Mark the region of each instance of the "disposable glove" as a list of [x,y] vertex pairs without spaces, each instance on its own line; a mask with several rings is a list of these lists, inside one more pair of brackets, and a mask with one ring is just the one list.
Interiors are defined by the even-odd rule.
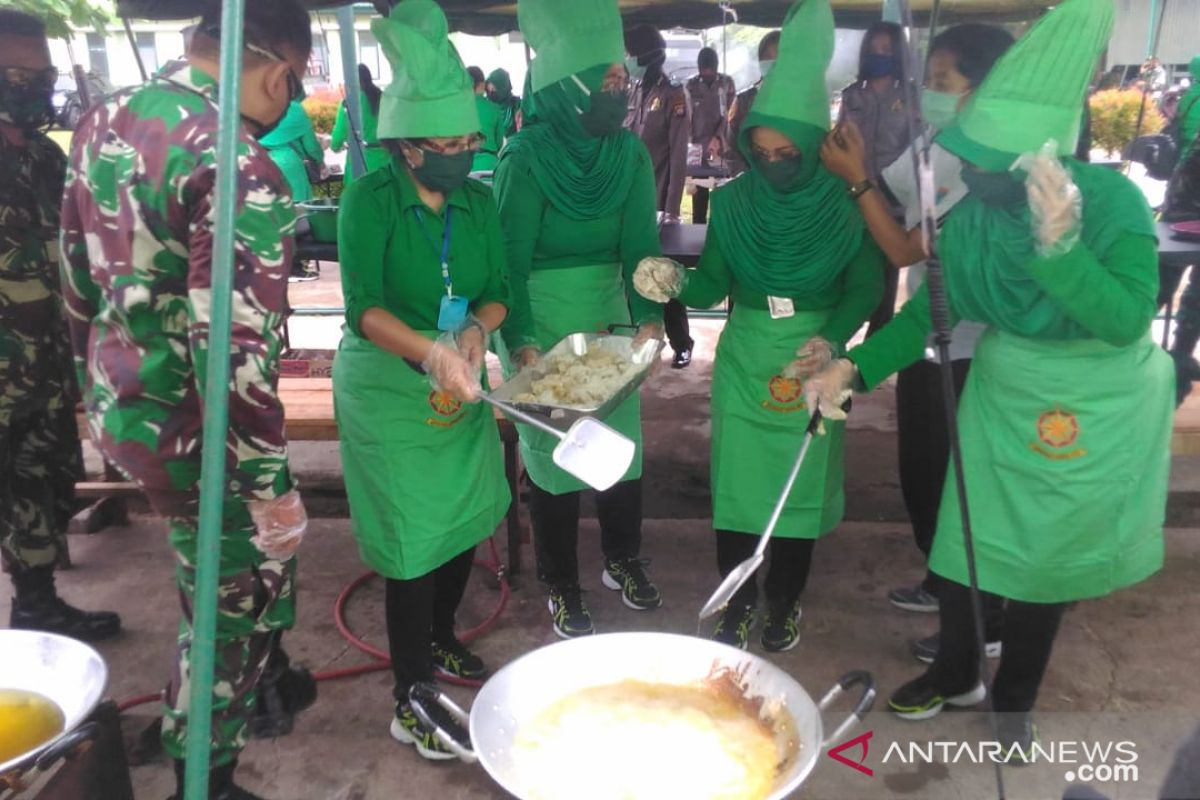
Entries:
[[528,345],[519,348],[512,354],[512,361],[519,370],[533,365],[542,359],[542,353],[538,347],[532,345]]
[[857,377],[857,368],[850,360],[843,358],[832,362],[804,383],[803,389],[807,406],[811,415],[819,410],[825,419],[833,421],[846,419],[847,414],[842,406],[852,393],[852,387]]
[[674,260],[663,257],[648,257],[640,260],[633,277],[633,283],[635,290],[644,297],[654,302],[665,303],[679,296],[683,289],[686,279],[686,268]]
[[307,524],[307,516],[299,491],[294,489],[270,500],[255,500],[248,503],[248,509],[256,529],[256,534],[251,539],[252,544],[267,557],[274,560],[286,561],[294,556],[305,535]]
[[477,372],[482,368],[486,352],[486,331],[481,321],[471,314],[455,334],[455,343],[459,353],[465,358],[472,369]]
[[1070,251],[1080,240],[1082,202],[1081,195],[1070,174],[1056,155],[1056,143],[1051,139],[1037,155],[1025,154],[1019,161],[1019,166],[1027,172],[1026,187],[1031,213],[1031,221],[1037,253],[1044,258],[1062,255]]
[[836,350],[832,343],[820,336],[814,336],[805,342],[796,352],[797,359],[789,363],[783,372],[783,376],[794,379],[805,379],[823,370],[835,358]]
[[465,402],[477,402],[482,389],[478,369],[472,367],[468,359],[461,354],[454,342],[454,334],[446,333],[433,344],[421,368],[429,375],[432,388],[446,393],[458,400]]

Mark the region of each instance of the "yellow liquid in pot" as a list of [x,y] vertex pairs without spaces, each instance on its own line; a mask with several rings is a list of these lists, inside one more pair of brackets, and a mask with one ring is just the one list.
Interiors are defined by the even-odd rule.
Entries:
[[0,764],[21,755],[52,739],[64,731],[65,717],[59,706],[47,697],[31,691],[12,689],[0,689]]
[[761,800],[770,794],[785,757],[768,725],[727,695],[704,686],[680,686],[631,680],[582,690],[555,702],[517,732],[512,749],[513,761],[529,796],[538,800],[666,800],[671,797],[692,800]]

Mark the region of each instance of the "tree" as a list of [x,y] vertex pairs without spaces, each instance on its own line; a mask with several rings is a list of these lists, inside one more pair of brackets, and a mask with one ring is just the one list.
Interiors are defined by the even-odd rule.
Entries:
[[53,38],[68,38],[70,34],[70,26],[93,29],[103,32],[107,23],[112,19],[112,3],[108,0],[0,0],[0,8],[11,8],[31,14],[44,22],[49,36]]

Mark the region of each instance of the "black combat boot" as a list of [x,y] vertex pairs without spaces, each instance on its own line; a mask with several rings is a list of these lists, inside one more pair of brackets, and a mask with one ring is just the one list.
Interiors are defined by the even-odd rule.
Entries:
[[[229,763],[212,769],[209,774],[209,800],[266,800],[260,796],[252,793],[236,785],[232,779],[237,766],[237,759]],[[185,782],[185,760],[174,760],[174,766],[177,787],[176,792],[169,800],[183,800],[185,794],[184,790]]]
[[1180,406],[1189,395],[1191,391],[1193,381],[1200,380],[1200,365],[1193,355],[1200,337],[1200,328],[1193,329],[1189,327],[1180,326],[1176,331],[1170,352],[1176,366],[1176,407]]
[[75,608],[64,601],[57,595],[52,566],[38,566],[12,573],[12,579],[15,591],[10,614],[10,627],[14,629],[36,630],[68,636],[82,641],[95,642],[114,636],[120,629],[120,617],[114,612],[86,612]]
[[303,667],[291,666],[289,658],[281,646],[281,635],[277,633],[272,636],[271,650],[267,665],[256,689],[257,699],[255,715],[250,719],[249,728],[252,738],[269,739],[287,735],[293,730],[295,714],[313,705],[317,695],[317,684],[310,671]]

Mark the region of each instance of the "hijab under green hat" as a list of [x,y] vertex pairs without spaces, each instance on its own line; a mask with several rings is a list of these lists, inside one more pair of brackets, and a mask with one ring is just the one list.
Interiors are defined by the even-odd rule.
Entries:
[[[738,145],[752,168],[714,194],[712,223],[718,242],[736,280],[750,289],[774,296],[794,297],[825,291],[837,280],[862,243],[864,223],[843,182],[827,171],[819,161],[819,148],[829,126],[829,102],[824,76],[833,52],[834,22],[828,0],[800,0],[790,10],[782,31],[778,58],[742,127]],[[784,192],[776,189],[766,180],[750,148],[751,130],[762,125],[782,132],[801,152],[801,167],[795,185]]]
[[531,63],[532,90],[536,92],[592,67],[623,62],[625,53],[622,27],[617,0],[517,0],[518,27],[536,56]]
[[1113,0],[1066,0],[1048,12],[998,60],[955,122],[938,136],[938,141],[946,150],[988,171],[1007,170],[1021,153],[1037,153],[1048,140],[1055,140],[1062,157],[1075,152],[1082,116],[1082,106],[1098,59],[1108,44],[1114,21]]
[[401,0],[386,19],[376,19],[370,26],[393,70],[393,80],[382,94],[378,119],[378,135],[380,139],[399,138],[451,137],[477,133],[480,129],[473,83],[448,35],[448,23],[440,6],[433,0]]

